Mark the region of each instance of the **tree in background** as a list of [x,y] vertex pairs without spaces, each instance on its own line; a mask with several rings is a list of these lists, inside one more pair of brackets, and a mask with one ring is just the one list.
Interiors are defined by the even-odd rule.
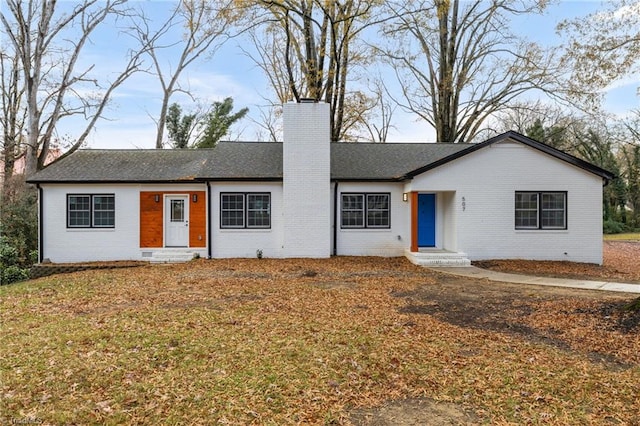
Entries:
[[17,59],[16,68],[21,70],[22,75],[19,81],[23,86],[20,90],[26,121],[24,125],[25,141],[26,174],[29,175],[44,166],[59,121],[72,115],[83,115],[86,119],[86,125],[62,157],[78,149],[82,145],[102,114],[114,90],[139,69],[141,51],[131,52],[120,72],[111,80],[101,85],[91,74],[93,64],[77,70],[83,50],[93,32],[99,27],[127,13],[125,8],[126,0],[84,0],[70,7],[60,6],[57,0],[30,1],[6,0],[5,5],[0,11],[0,27],[8,42],[6,55]]
[[364,90],[357,90],[353,85],[353,72],[356,67],[365,66],[371,61],[371,55],[367,53],[364,45],[358,44],[365,31],[380,22],[381,1],[361,0],[329,1],[315,0],[263,0],[256,2],[248,19],[261,22],[252,35],[251,39],[255,48],[255,53],[246,52],[266,74],[277,100],[274,104],[281,104],[293,99],[297,101],[306,98],[327,102],[330,106],[331,141],[350,140],[362,124],[363,111],[371,108],[375,100],[370,98]]
[[384,27],[383,35],[394,43],[381,50],[396,73],[401,89],[395,99],[398,104],[417,115],[435,128],[438,142],[467,142],[473,140],[487,120],[495,114],[515,106],[514,102],[520,95],[536,91],[555,97],[561,70],[553,53],[516,36],[509,27],[509,17],[543,12],[545,1],[531,1],[515,2],[508,0],[462,2],[458,0],[405,0],[386,3],[396,18]]
[[599,108],[604,93],[600,91],[622,76],[637,74],[640,70],[640,3],[636,0],[615,0],[606,2],[606,9],[592,13],[581,18],[563,21],[558,27],[558,33],[563,34],[568,38],[562,62],[562,66],[571,73],[571,79],[567,81],[569,93],[582,102],[590,109]]
[[168,137],[172,144],[172,148],[183,149],[189,147],[189,142],[195,129],[197,122],[196,120],[197,114],[183,114],[182,109],[177,103],[173,103],[168,109],[166,120],[166,126],[168,133]]
[[243,108],[232,114],[233,106],[233,98],[227,97],[221,102],[214,102],[212,109],[203,118],[201,125],[202,129],[202,133],[194,145],[195,148],[213,148],[224,136],[228,134],[232,125],[244,117],[248,112],[248,108]]
[[13,175],[15,162],[24,155],[24,148],[22,143],[25,120],[25,110],[22,104],[24,92],[24,85],[21,80],[22,76],[19,66],[19,59],[17,55],[12,56],[0,51],[0,91],[0,149],[3,168],[0,172],[3,178],[3,186],[0,190],[0,202],[2,198],[1,193],[9,190],[10,179]]
[[626,223],[626,182],[620,175],[619,161],[616,155],[617,151],[617,142],[613,136],[604,128],[599,129],[591,127],[581,132],[577,132],[574,136],[577,142],[575,146],[575,155],[587,161],[613,173],[616,177],[603,189],[603,217],[605,221]]
[[624,124],[624,128],[622,154],[622,174],[627,182],[627,192],[628,206],[631,210],[631,215],[630,226],[640,230],[640,110],[634,110],[632,116],[627,119]]
[[[169,113],[166,120],[167,129],[173,148],[213,148],[224,137],[229,134],[232,125],[245,117],[248,112],[248,108],[243,108],[236,112],[233,112],[233,100],[230,96],[219,102],[214,102],[209,111],[201,113],[182,114],[182,108],[177,104],[172,104],[169,109]],[[190,143],[191,139],[195,142]]]
[[[233,0],[202,1],[198,0],[178,0],[169,18],[155,30],[151,28],[153,21],[146,17],[142,5],[137,16],[132,17],[132,27],[131,32],[141,46],[146,46],[145,51],[152,61],[154,73],[158,79],[162,90],[161,108],[156,120],[157,127],[155,148],[163,148],[164,131],[168,117],[170,99],[177,91],[192,96],[190,89],[179,84],[179,79],[186,68],[205,55],[210,58],[232,36],[231,31],[232,25],[239,17],[237,8],[233,7]],[[172,30],[177,26],[181,26],[183,32],[178,35]]]
[[566,149],[568,131],[567,127],[555,125],[556,126],[544,127],[542,119],[538,118],[534,122],[532,126],[528,127],[525,132],[526,136],[554,147],[558,149]]

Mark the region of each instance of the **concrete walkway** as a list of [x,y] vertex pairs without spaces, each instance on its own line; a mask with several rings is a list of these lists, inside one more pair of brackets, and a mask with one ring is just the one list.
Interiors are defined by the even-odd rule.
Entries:
[[476,278],[485,278],[493,281],[515,283],[562,287],[583,289],[633,293],[640,293],[640,284],[582,280],[578,279],[569,279],[546,277],[541,277],[499,272],[479,268],[472,266],[467,267],[438,267],[432,268],[433,270],[455,275]]

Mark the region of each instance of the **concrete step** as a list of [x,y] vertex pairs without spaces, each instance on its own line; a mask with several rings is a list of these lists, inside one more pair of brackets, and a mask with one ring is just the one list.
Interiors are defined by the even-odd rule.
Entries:
[[149,259],[150,263],[183,263],[191,261],[196,255],[196,252],[187,251],[183,251],[168,250],[164,251],[154,251]]
[[427,250],[416,252],[412,252],[408,250],[405,252],[405,256],[413,263],[420,266],[431,267],[466,267],[471,266],[471,261],[468,259],[466,254],[461,252],[454,252],[443,250],[434,250]]

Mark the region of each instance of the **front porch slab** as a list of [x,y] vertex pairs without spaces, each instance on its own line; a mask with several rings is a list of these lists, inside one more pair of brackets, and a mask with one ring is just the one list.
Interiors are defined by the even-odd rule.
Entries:
[[417,253],[407,249],[405,252],[405,256],[413,263],[420,266],[431,267],[466,267],[471,266],[471,262],[465,253],[448,251],[439,249],[421,249]]
[[157,249],[151,251],[143,252],[143,259],[147,260],[151,263],[184,263],[190,261],[198,256],[198,252],[191,249],[186,249],[182,250],[178,249]]

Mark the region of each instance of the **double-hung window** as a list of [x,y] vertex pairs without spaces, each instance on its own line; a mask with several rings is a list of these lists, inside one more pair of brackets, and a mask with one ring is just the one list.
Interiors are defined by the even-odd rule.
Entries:
[[390,193],[343,193],[341,197],[341,228],[390,228]]
[[241,229],[245,228],[258,229],[270,228],[271,224],[270,193],[221,193],[220,212],[220,224],[222,229]]
[[567,229],[567,192],[527,192],[515,192],[515,229]]
[[67,228],[113,228],[115,225],[115,194],[67,194]]

